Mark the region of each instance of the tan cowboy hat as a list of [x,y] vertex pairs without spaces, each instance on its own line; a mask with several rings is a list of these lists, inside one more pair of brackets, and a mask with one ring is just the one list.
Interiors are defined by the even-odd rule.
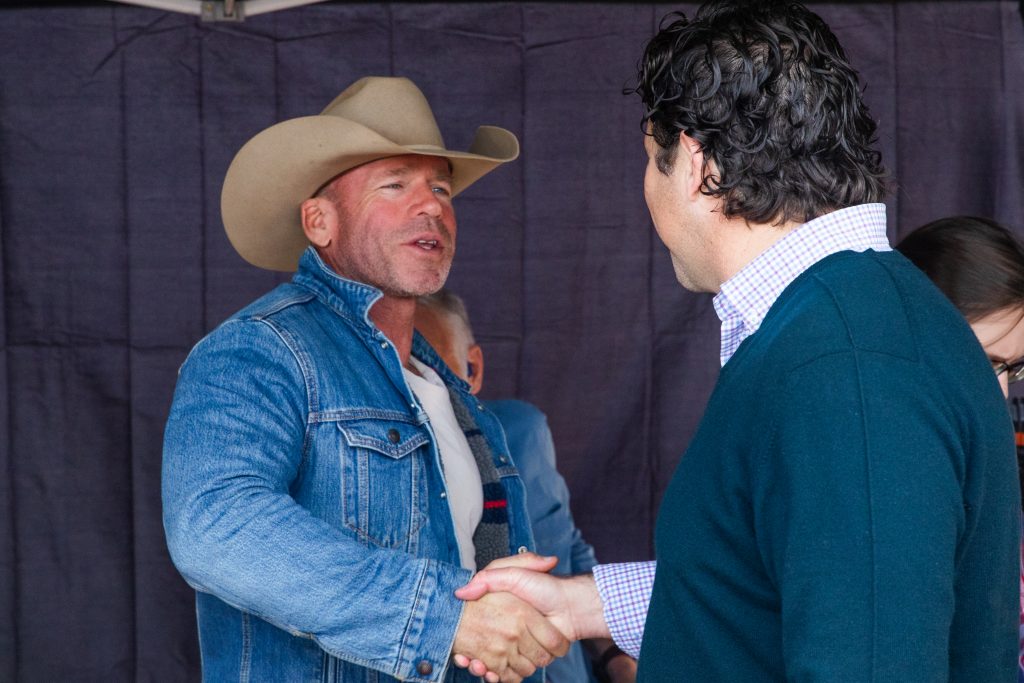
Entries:
[[428,102],[416,85],[406,78],[364,77],[345,89],[318,115],[290,119],[267,128],[248,141],[235,156],[226,174],[221,197],[222,216],[227,236],[238,253],[251,264],[271,270],[294,271],[307,242],[301,226],[299,206],[336,175],[370,161],[396,155],[415,154],[446,157],[451,163],[453,176],[452,195],[457,194],[497,166],[519,156],[518,139],[509,131],[495,126],[480,126],[468,152],[447,150]]

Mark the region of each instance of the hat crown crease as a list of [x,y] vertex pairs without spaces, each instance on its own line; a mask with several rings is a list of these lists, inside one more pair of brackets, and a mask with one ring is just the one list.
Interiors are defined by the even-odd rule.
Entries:
[[435,147],[444,150],[444,142],[432,111],[424,95],[412,82],[405,78],[391,78],[367,77],[360,80],[344,91],[323,110],[320,114],[347,119],[370,129],[396,144],[404,146],[414,145]]

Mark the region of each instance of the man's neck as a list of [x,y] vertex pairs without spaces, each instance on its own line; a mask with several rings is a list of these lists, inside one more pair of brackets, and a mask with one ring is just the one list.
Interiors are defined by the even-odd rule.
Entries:
[[719,254],[719,286],[715,291],[719,291],[721,284],[727,281],[755,259],[803,223],[799,222],[791,222],[779,225],[765,224],[750,224],[742,219],[727,219],[722,221],[723,234]]
[[416,302],[415,298],[409,297],[396,297],[386,294],[375,303],[369,312],[369,318],[393,344],[403,366],[408,365],[411,350]]

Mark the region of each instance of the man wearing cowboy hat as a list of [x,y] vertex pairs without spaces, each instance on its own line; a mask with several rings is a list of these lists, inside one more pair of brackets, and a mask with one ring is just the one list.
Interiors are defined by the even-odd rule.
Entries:
[[182,367],[166,429],[163,470],[164,523],[172,560],[195,589],[204,672],[206,680],[469,681],[469,673],[448,665],[451,650],[474,654],[504,680],[517,681],[568,649],[564,636],[531,607],[509,595],[497,595],[463,605],[452,593],[479,567],[533,547],[522,487],[499,424],[413,330],[416,297],[442,287],[454,254],[456,225],[451,197],[519,152],[516,137],[499,127],[481,127],[469,152],[446,150],[429,105],[414,83],[402,78],[363,78],[341,93],[321,114],[284,121],[256,135],[238,152],[225,177],[221,210],[229,239],[242,257],[263,269],[297,270],[295,278],[243,309],[197,344]]

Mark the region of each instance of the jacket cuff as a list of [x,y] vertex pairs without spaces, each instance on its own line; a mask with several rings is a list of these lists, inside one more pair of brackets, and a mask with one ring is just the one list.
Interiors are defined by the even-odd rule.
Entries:
[[427,683],[434,683],[443,680],[448,666],[456,632],[461,619],[464,603],[453,594],[455,590],[469,582],[472,576],[470,571],[450,564],[436,561],[427,561],[427,566],[416,594],[409,621],[399,653],[398,677],[403,680]]

